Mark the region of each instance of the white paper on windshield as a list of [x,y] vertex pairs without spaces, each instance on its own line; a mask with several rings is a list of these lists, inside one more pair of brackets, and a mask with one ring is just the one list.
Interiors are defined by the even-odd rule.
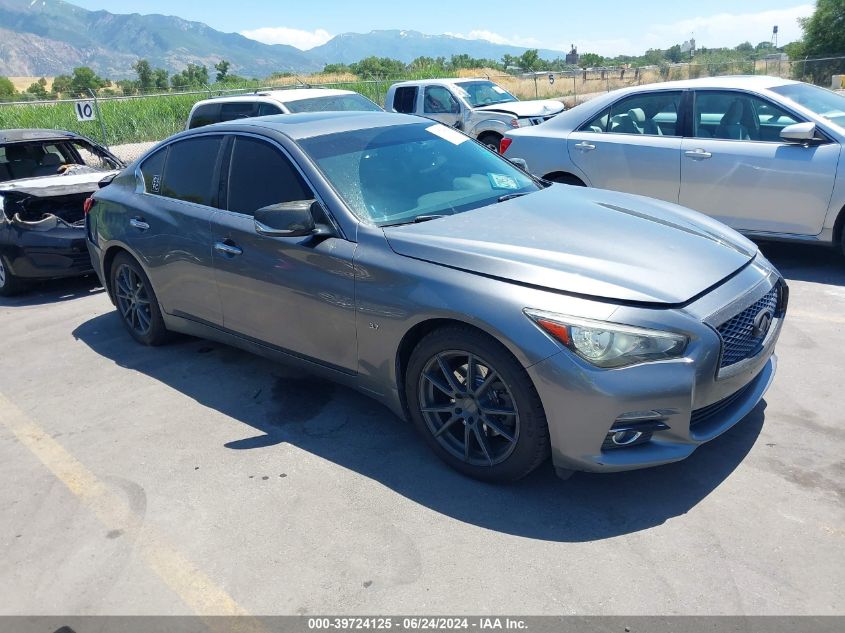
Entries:
[[491,186],[495,189],[518,189],[518,182],[511,176],[504,174],[492,173],[488,173],[488,177],[491,183]]
[[504,94],[506,92],[503,88],[494,85],[491,89],[500,94]]
[[468,137],[456,130],[440,124],[435,124],[425,129],[429,132],[446,140],[455,145],[459,145],[468,140]]

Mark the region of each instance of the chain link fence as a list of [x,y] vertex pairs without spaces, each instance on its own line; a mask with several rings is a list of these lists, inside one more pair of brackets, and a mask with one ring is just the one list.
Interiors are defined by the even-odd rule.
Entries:
[[[430,73],[410,73],[402,76],[362,78],[351,74],[279,77],[275,79],[221,88],[216,86],[180,92],[159,91],[146,94],[119,95],[102,92],[88,99],[95,100],[96,120],[78,121],[75,106],[81,99],[16,101],[12,100],[0,101],[0,129],[19,128],[40,128],[65,129],[84,134],[103,143],[122,159],[130,163],[155,143],[183,129],[193,103],[211,96],[245,94],[263,90],[308,87],[332,88],[354,90],[383,106],[388,86],[398,81],[436,76]],[[499,84],[520,99],[559,99],[571,108],[591,98],[619,88],[658,82],[714,76],[743,74],[766,75],[804,80],[831,88],[834,77],[845,73],[845,56],[820,59],[790,60],[775,56],[765,59],[706,63],[696,62],[637,67],[573,68],[513,74],[483,69],[457,72],[461,76],[484,77]],[[833,87],[842,88],[841,77],[838,85]]]

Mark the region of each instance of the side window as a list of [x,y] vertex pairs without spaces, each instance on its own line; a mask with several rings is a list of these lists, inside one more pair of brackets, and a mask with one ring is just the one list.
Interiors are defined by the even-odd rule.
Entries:
[[779,142],[780,131],[787,126],[800,121],[778,106],[764,99],[741,92],[713,92],[701,91],[696,93],[693,118],[694,126],[694,136],[698,138],[714,138],[732,140]]
[[164,167],[169,147],[165,147],[150,156],[141,164],[140,168],[144,181],[146,193],[161,195],[161,185]]
[[396,88],[393,99],[393,109],[397,112],[409,114],[415,112],[418,92],[418,87],[414,86],[405,86]]
[[194,111],[188,128],[192,129],[219,122],[220,104],[209,103],[198,106]]
[[161,195],[185,201],[209,206],[213,206],[219,185],[214,177],[222,136],[204,136],[184,140],[172,144],[165,164],[161,187]]
[[277,106],[273,104],[264,102],[259,102],[258,107],[257,116],[264,116],[278,114],[282,113],[281,109]]
[[425,88],[424,97],[424,113],[442,114],[443,113],[459,113],[460,109],[457,101],[447,88],[439,86],[429,86]]
[[248,137],[236,137],[229,169],[227,210],[252,215],[257,209],[278,203],[311,199],[314,195],[292,164],[278,149],[268,143]]
[[257,109],[257,104],[253,102],[233,102],[221,104],[220,121],[229,121],[238,119],[247,118],[255,116]]
[[656,93],[632,95],[617,102],[604,111],[597,117],[583,125],[579,130],[606,133],[663,136],[677,136],[678,114],[682,93],[678,92],[661,91]]

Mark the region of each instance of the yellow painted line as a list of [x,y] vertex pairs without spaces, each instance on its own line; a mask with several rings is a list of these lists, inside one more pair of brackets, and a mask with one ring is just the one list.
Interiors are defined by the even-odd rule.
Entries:
[[786,316],[787,321],[791,318],[802,320],[811,320],[822,321],[840,324],[845,324],[845,317],[831,314],[821,314],[817,313],[791,310],[788,310]]
[[[11,401],[0,392],[0,419],[16,438],[52,472],[108,530],[137,531],[135,545],[147,566],[192,610],[200,616],[243,616],[249,614],[224,589],[218,586],[174,547],[168,544],[165,536],[149,524],[144,524],[142,518],[133,512],[126,500],[114,492],[82,463],[51,437]],[[267,633],[260,623],[252,617],[220,621],[209,617],[206,622],[210,630]]]

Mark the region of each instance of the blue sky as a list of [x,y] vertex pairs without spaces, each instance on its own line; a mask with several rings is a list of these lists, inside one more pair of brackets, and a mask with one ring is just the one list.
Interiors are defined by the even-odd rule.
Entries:
[[281,2],[269,0],[224,0],[183,1],[175,0],[69,0],[74,4],[90,9],[105,9],[113,12],[161,13],[203,22],[219,30],[241,33],[264,42],[290,44],[306,50],[342,32],[367,32],[374,29],[409,29],[431,34],[448,33],[462,37],[483,39],[522,46],[568,50],[570,43],[578,44],[580,52],[595,52],[605,55],[640,53],[651,47],[664,48],[688,39],[693,33],[699,46],[732,46],[746,40],[756,43],[770,38],[773,24],[780,26],[780,44],[797,39],[801,34],[796,18],[812,13],[812,2],[808,0],[768,0],[762,1],[710,0],[705,3],[660,0],[616,1],[563,1],[534,3],[536,10],[530,10],[532,3],[495,0],[476,2],[389,0],[354,2],[350,0],[311,0],[307,2]]

